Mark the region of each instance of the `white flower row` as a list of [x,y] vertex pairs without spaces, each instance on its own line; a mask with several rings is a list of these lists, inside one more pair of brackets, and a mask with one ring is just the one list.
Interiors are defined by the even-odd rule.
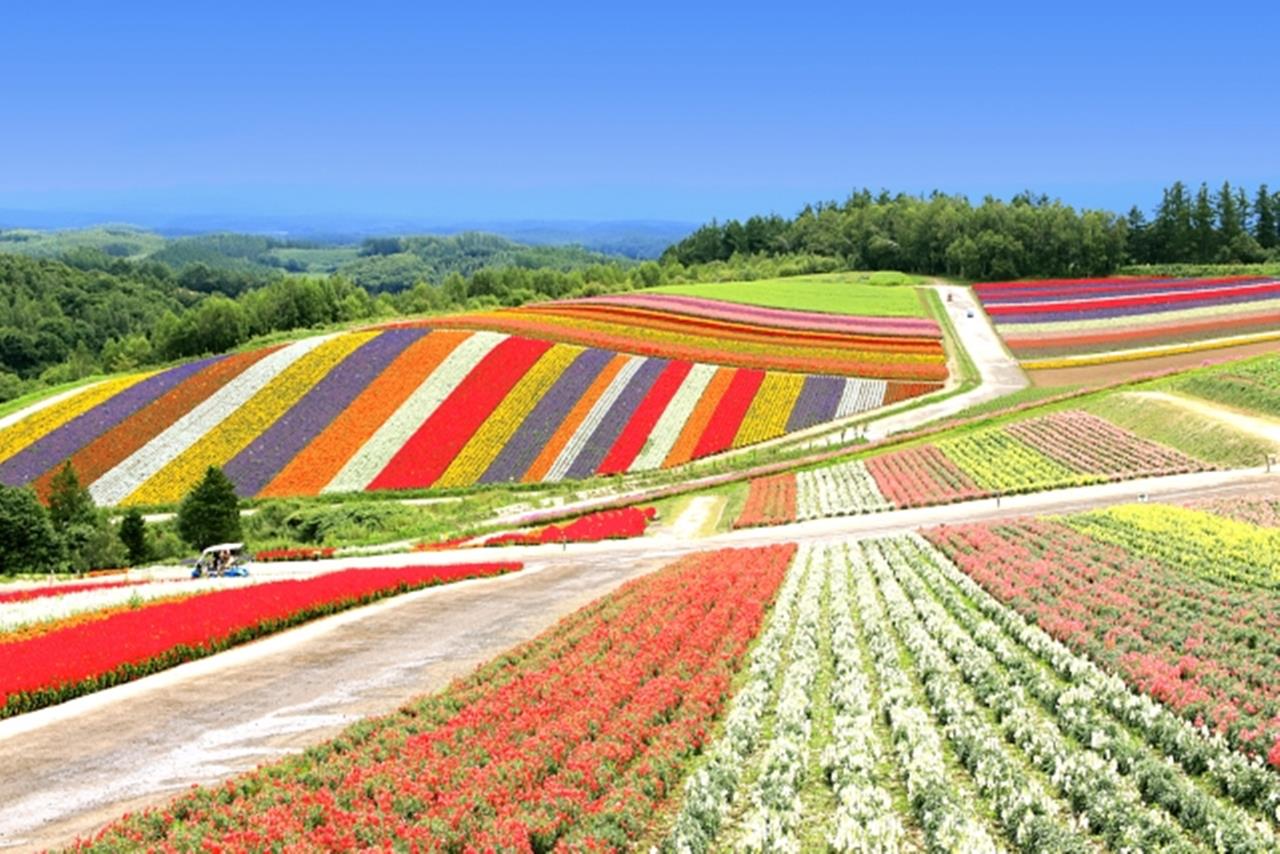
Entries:
[[423,424],[457,388],[483,359],[508,336],[504,334],[483,331],[474,333],[458,344],[362,446],[324,488],[321,492],[347,492],[363,490],[371,483]]
[[139,604],[159,598],[197,593],[212,589],[239,587],[275,578],[235,578],[195,579],[177,581],[156,581],[137,585],[104,587],[97,590],[88,590],[15,602],[0,604],[0,634],[13,631],[38,622],[65,619],[74,615],[123,605],[135,602]]
[[890,632],[884,610],[877,598],[875,583],[856,544],[845,554],[854,572],[855,596],[874,670],[880,685],[880,702],[889,723],[892,743],[905,777],[908,795],[915,815],[926,832],[931,849],[944,851],[993,852],[998,850],[995,842],[974,815],[974,805],[959,795],[950,784],[944,760],[941,736],[931,716],[918,704],[910,677],[903,669],[898,647]]
[[92,483],[88,490],[98,505],[117,505],[236,411],[283,371],[334,336],[328,335],[309,338],[286,346],[260,359],[150,441]]
[[796,495],[797,517],[800,521],[846,515],[886,511],[893,507],[884,497],[863,461],[851,461],[831,466],[799,472],[796,477]]
[[[1057,695],[1060,716],[1071,735],[1117,757],[1125,752],[1124,733],[1115,720],[1138,732],[1152,751],[1178,763],[1189,773],[1205,772],[1236,805],[1259,812],[1269,821],[1280,825],[1280,784],[1260,760],[1251,760],[1232,749],[1222,737],[1191,725],[1156,701],[1129,688],[1119,677],[1108,674],[1087,658],[1077,654],[1002,604],[919,535],[909,537],[918,552],[928,558],[913,565],[927,580],[934,577],[954,586],[989,621],[975,628],[973,636],[1012,669],[1015,658],[1001,638],[1007,635],[1073,686]],[[1186,805],[1185,814],[1202,814],[1211,831],[1230,841],[1240,835],[1261,834],[1266,841],[1274,839],[1273,830],[1203,798],[1204,791],[1188,781],[1162,774],[1159,783],[1177,788]],[[1028,680],[1029,689],[1049,700],[1052,687]],[[1147,773],[1159,773],[1148,762]],[[931,584],[937,590],[947,589],[941,584]],[[1273,840],[1263,848],[1275,847]]]
[[557,457],[544,478],[544,482],[556,482],[564,478],[596,429],[646,360],[643,356],[632,356],[608,385],[600,397],[593,405]]
[[[1002,671],[991,654],[964,632],[911,572],[911,554],[902,541],[887,541],[877,544],[888,558],[879,562],[877,570],[882,577],[882,589],[892,596],[905,621],[912,621],[923,632],[917,642],[945,651],[956,671],[1001,723],[999,736],[1018,746],[1032,763],[1046,774],[1080,815],[1082,827],[1101,833],[1112,847],[1145,850],[1162,847],[1179,839],[1179,833],[1165,814],[1143,806],[1134,787],[1121,778],[1115,766],[1089,746],[1073,746],[1062,732],[1029,702],[1017,674]],[[937,688],[940,703],[953,704],[960,693],[955,679],[941,679]],[[1010,834],[1017,840],[1031,843],[1032,848],[1044,848],[1045,840],[1027,825]],[[1053,846],[1057,850],[1068,844],[1058,839]],[[1010,811],[1001,805],[1000,812],[1007,820]],[[935,689],[926,680],[926,689],[932,693]],[[981,714],[971,707],[973,717]]]
[[[874,731],[874,712],[871,704],[872,688],[866,676],[866,663],[857,642],[857,632],[851,616],[846,566],[838,565],[830,572],[831,638],[835,675],[831,688],[831,701],[834,708],[832,742],[822,753],[822,766],[836,797],[834,828],[828,839],[829,847],[835,852],[861,852],[865,854],[894,854],[902,849],[906,839],[905,830],[889,795],[877,782],[876,764],[881,761],[881,748]],[[834,550],[827,550],[828,559],[834,557]]]
[[836,420],[881,407],[887,391],[887,382],[883,380],[848,378],[845,382],[841,398],[834,416]]
[[811,725],[811,699],[820,664],[820,619],[829,558],[823,551],[810,556],[808,569],[797,607],[796,628],[791,642],[790,657],[776,705],[771,739],[765,748],[760,771],[749,792],[750,806],[734,849],[755,852],[799,852],[798,832],[803,813],[800,793],[808,760]]
[[896,581],[879,542],[863,543],[883,596],[890,623],[912,657],[916,671],[935,716],[946,723],[944,731],[961,763],[965,766],[980,793],[989,800],[1008,838],[1021,850],[1085,851],[1085,846],[1062,816],[1060,806],[1037,779],[1029,776],[1007,749],[1002,733],[990,724],[962,679],[959,671],[916,614],[913,602]]
[[630,467],[629,471],[648,471],[660,468],[677,441],[694,409],[717,370],[717,366],[698,362],[692,368],[654,426],[640,453]]
[[784,651],[796,619],[796,601],[810,561],[810,549],[802,546],[781,586],[768,624],[750,655],[746,682],[735,695],[726,716],[723,732],[710,748],[708,761],[690,777],[685,786],[681,809],[673,830],[663,845],[664,850],[679,852],[702,852],[709,850],[719,831],[723,817],[736,796],[743,769],[756,747],[765,714],[774,697]]

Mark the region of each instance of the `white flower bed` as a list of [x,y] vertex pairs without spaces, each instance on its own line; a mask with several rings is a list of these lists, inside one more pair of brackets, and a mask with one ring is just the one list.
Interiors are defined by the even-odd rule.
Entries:
[[811,557],[797,608],[796,628],[792,640],[789,661],[777,702],[771,741],[766,745],[760,771],[749,793],[750,807],[734,849],[755,852],[797,852],[801,849],[798,833],[804,810],[799,795],[808,762],[811,727],[811,697],[820,664],[820,620],[829,556],[822,550]]
[[836,420],[877,408],[883,405],[887,389],[887,382],[882,380],[847,378],[835,415]]
[[831,637],[835,671],[830,698],[834,709],[832,742],[822,753],[822,766],[837,799],[833,830],[828,840],[831,850],[839,852],[862,852],[866,854],[894,854],[902,849],[906,839],[904,827],[896,812],[889,794],[878,784],[876,766],[881,760],[881,748],[874,732],[874,711],[871,704],[872,688],[866,676],[866,663],[857,642],[857,632],[851,616],[846,566],[835,566],[830,576],[831,614]]
[[664,844],[664,850],[682,852],[703,852],[709,850],[719,831],[724,816],[736,796],[744,767],[755,749],[765,713],[774,696],[783,652],[796,620],[796,600],[810,561],[810,551],[802,546],[780,589],[771,616],[749,659],[747,680],[735,696],[726,715],[723,734],[711,747],[708,761],[690,777],[685,785],[682,805],[674,829]]
[[504,334],[483,331],[474,333],[457,345],[448,355],[363,445],[324,488],[321,492],[346,492],[363,490],[375,479],[402,447],[483,359],[508,336]]
[[799,472],[796,476],[797,488],[796,497],[797,517],[799,521],[889,510],[893,507],[885,498],[862,461],[851,461],[832,466]]

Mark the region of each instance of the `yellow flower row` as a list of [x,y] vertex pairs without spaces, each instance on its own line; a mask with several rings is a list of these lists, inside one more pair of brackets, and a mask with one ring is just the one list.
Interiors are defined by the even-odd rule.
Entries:
[[122,504],[153,504],[177,502],[203,475],[208,466],[221,466],[233,458],[293,406],[317,383],[356,349],[380,333],[375,330],[339,335],[319,346],[283,371],[215,428],[197,441],[128,496]]
[[434,485],[439,488],[470,485],[483,475],[498,454],[508,443],[527,416],[574,360],[583,352],[583,348],[573,345],[557,344],[545,352],[534,365],[517,383],[461,450]]
[[757,392],[734,439],[733,447],[737,448],[775,438],[785,433],[788,419],[803,388],[806,377],[800,374],[768,372]]
[[6,460],[60,427],[136,384],[154,375],[154,371],[104,381],[88,386],[78,394],[35,413],[0,432],[0,461]]

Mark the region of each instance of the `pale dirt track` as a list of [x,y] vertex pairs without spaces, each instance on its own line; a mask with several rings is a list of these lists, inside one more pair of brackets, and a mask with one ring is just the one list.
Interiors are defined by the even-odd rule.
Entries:
[[1262,439],[1280,448],[1280,420],[1254,415],[1197,398],[1163,392],[1143,391],[1129,393],[1131,396],[1161,401],[1223,424],[1239,432]]
[[526,561],[526,570],[510,576],[420,591],[324,620],[170,671],[0,724],[0,848],[23,850],[67,843],[127,811],[159,802],[189,785],[217,780],[330,737],[355,718],[391,711],[414,696],[441,688],[479,663],[535,635],[572,610],[679,555],[702,549],[891,534],[925,526],[983,521],[1020,514],[1069,512],[1147,496],[1168,501],[1280,493],[1280,475],[1251,471],[1205,473],[1079,488],[994,500],[809,522],[767,529],[748,529],[694,541],[664,535],[614,543],[389,556],[323,562],[317,568],[513,559]]

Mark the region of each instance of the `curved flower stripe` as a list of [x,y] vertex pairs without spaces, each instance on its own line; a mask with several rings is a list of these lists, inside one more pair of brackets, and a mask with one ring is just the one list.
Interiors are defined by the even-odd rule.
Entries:
[[[83,484],[90,485],[145,445],[248,368],[279,348],[264,349],[231,355],[217,360],[142,409],[133,413],[124,421],[109,431],[99,436],[71,457],[71,462]],[[42,474],[32,485],[42,500],[47,500],[57,467]]]
[[1250,304],[1243,313],[1240,305],[1226,304],[1203,306],[1197,308],[1155,312],[1141,316],[1126,316],[1081,320],[997,324],[997,328],[1003,336],[1015,338],[1021,337],[1034,338],[1055,333],[1099,333],[1143,330],[1150,326],[1172,326],[1192,323],[1198,320],[1260,314],[1267,315],[1280,311],[1280,300],[1268,300]]
[[696,449],[702,436],[706,431],[721,402],[737,375],[739,369],[729,368],[719,368],[707,385],[685,424],[683,430],[663,463],[663,467],[668,468],[683,464],[694,458]]
[[319,343],[289,365],[219,423],[136,489],[124,500],[123,504],[153,504],[177,502],[200,478],[208,467],[224,465],[270,427],[336,366],[362,345],[379,333],[359,332],[324,338]]
[[835,413],[837,419],[878,408],[886,403],[888,384],[881,380],[845,379],[845,386]]
[[433,485],[442,488],[468,485],[475,482],[486,470],[537,404],[564,372],[584,351],[573,345],[557,344],[547,350],[528,372],[523,375],[494,411],[478,428]]
[[803,388],[805,379],[804,375],[774,372],[766,374],[733,440],[733,447],[737,448],[775,438],[785,433],[790,415]]
[[597,399],[592,402],[591,407],[558,456],[543,480],[558,481],[567,476],[570,468],[608,412],[626,389],[637,372],[646,360],[641,357],[629,357]]
[[833,314],[818,312],[747,305],[700,297],[661,293],[633,292],[565,300],[561,303],[614,304],[750,323],[787,329],[821,330],[866,335],[896,335],[941,337],[941,331],[936,321],[927,318],[885,317]]
[[298,401],[225,465],[224,472],[236,486],[238,494],[244,497],[255,495],[303,448],[338,416],[367,385],[385,369],[387,365],[409,345],[422,336],[423,332],[418,330],[387,330],[366,341],[331,370]]
[[931,352],[904,352],[852,350],[787,345],[769,341],[745,342],[708,335],[691,335],[687,332],[640,329],[621,323],[601,323],[574,318],[569,322],[546,316],[517,314],[509,311],[433,319],[433,323],[444,326],[480,329],[500,329],[511,334],[546,337],[581,345],[612,349],[644,356],[699,361],[757,369],[824,373],[893,379],[945,380],[948,375],[941,343],[935,343]]
[[11,426],[20,422],[54,406],[62,403],[80,394],[96,383],[89,382],[43,398],[30,405],[8,414],[0,418],[0,435]]
[[551,445],[559,427],[565,423],[575,404],[582,399],[595,379],[614,357],[613,352],[591,349],[580,353],[536,404],[506,443],[480,478],[480,483],[515,482],[521,480],[541,451]]
[[1006,344],[1012,349],[1033,356],[1051,357],[1086,350],[1112,350],[1138,344],[1149,345],[1171,344],[1203,337],[1222,337],[1227,334],[1246,334],[1251,331],[1264,330],[1280,326],[1280,309],[1270,312],[1234,314],[1178,323],[1156,323],[1140,326],[1128,326],[1100,332],[1078,332],[1062,329],[1059,334],[1040,333],[1027,337],[1014,337],[1005,333]]
[[1132,361],[1197,352],[1233,346],[1238,346],[1280,339],[1280,330],[1265,333],[1221,338],[1189,344],[1158,347],[1149,347],[1098,354],[1052,359],[1022,361],[1022,366],[1029,370],[1045,370],[1059,368],[1078,367],[1126,361]]
[[787,420],[785,431],[789,433],[805,429],[835,419],[847,381],[838,377],[811,375],[805,378],[804,385]]
[[546,478],[554,465],[578,432],[585,419],[590,415],[599,399],[609,388],[620,371],[632,362],[632,357],[619,354],[613,356],[603,367],[563,420],[522,477],[523,482],[539,482]]
[[1161,306],[1195,306],[1280,298],[1280,280],[1229,288],[1201,290],[1153,295],[1123,296],[1107,296],[1057,302],[1041,302],[991,306],[985,309],[993,318],[1023,319],[1033,321],[1038,319],[1076,317],[1082,318],[1147,313]]
[[598,474],[614,474],[627,471],[650,438],[659,419],[667,408],[693,367],[690,363],[677,361],[668,364],[657,379],[597,469]]
[[[427,332],[402,353],[318,436],[297,455],[259,494],[264,497],[280,497],[317,494],[335,479],[345,464],[349,463],[457,346],[468,338],[469,333],[421,330]],[[364,482],[372,478],[376,471],[372,471]]]
[[934,353],[939,345],[936,336],[900,337],[814,330],[793,329],[781,336],[777,329],[755,323],[686,315],[674,315],[669,312],[634,308],[568,303],[540,304],[514,310],[517,314],[553,318],[556,322],[571,325],[578,321],[626,326],[634,330],[677,333],[687,336],[708,336],[718,341],[792,348],[826,348],[869,354],[884,351],[899,353]]
[[100,382],[82,389],[79,394],[43,409],[0,432],[0,461],[6,460],[76,418],[116,395],[153,376],[155,372],[147,372]]
[[304,339],[274,351],[254,363],[208,398],[94,482],[89,489],[96,502],[102,505],[113,505],[119,503],[210,431],[215,429],[281,372],[322,344],[326,338]]
[[765,378],[765,372],[745,369],[737,372],[711,418],[694,451],[694,457],[700,457],[721,452],[730,448],[753,400]]
[[1052,298],[1082,298],[1094,295],[1105,297],[1126,294],[1160,293],[1230,287],[1274,281],[1276,277],[1260,277],[1238,276],[1201,279],[1192,278],[1136,277],[1117,276],[1104,279],[1044,280],[985,283],[974,284],[973,289],[984,301],[1001,302],[1024,302]]
[[649,439],[630,467],[629,471],[648,471],[661,467],[673,448],[691,414],[717,370],[715,366],[704,363],[694,364],[651,432]]
[[144,407],[217,359],[208,359],[180,366],[155,374],[127,388],[36,441],[0,464],[0,482],[10,485],[24,485],[59,466],[91,442],[123,421],[138,409]]
[[649,359],[643,363],[614,403],[605,414],[569,467],[567,476],[576,479],[588,477],[597,472],[605,457],[617,441],[624,428],[668,364],[667,360]]
[[548,341],[511,337],[499,344],[479,363],[403,445],[387,465],[369,485],[369,489],[393,489],[430,487],[439,479],[454,458],[516,384],[553,345]]
[[456,345],[451,341],[442,342],[450,349],[428,376],[378,428],[324,488],[323,492],[357,491],[365,489],[384,469],[420,427],[467,378],[473,369],[508,337],[502,334],[481,332],[469,335]]

